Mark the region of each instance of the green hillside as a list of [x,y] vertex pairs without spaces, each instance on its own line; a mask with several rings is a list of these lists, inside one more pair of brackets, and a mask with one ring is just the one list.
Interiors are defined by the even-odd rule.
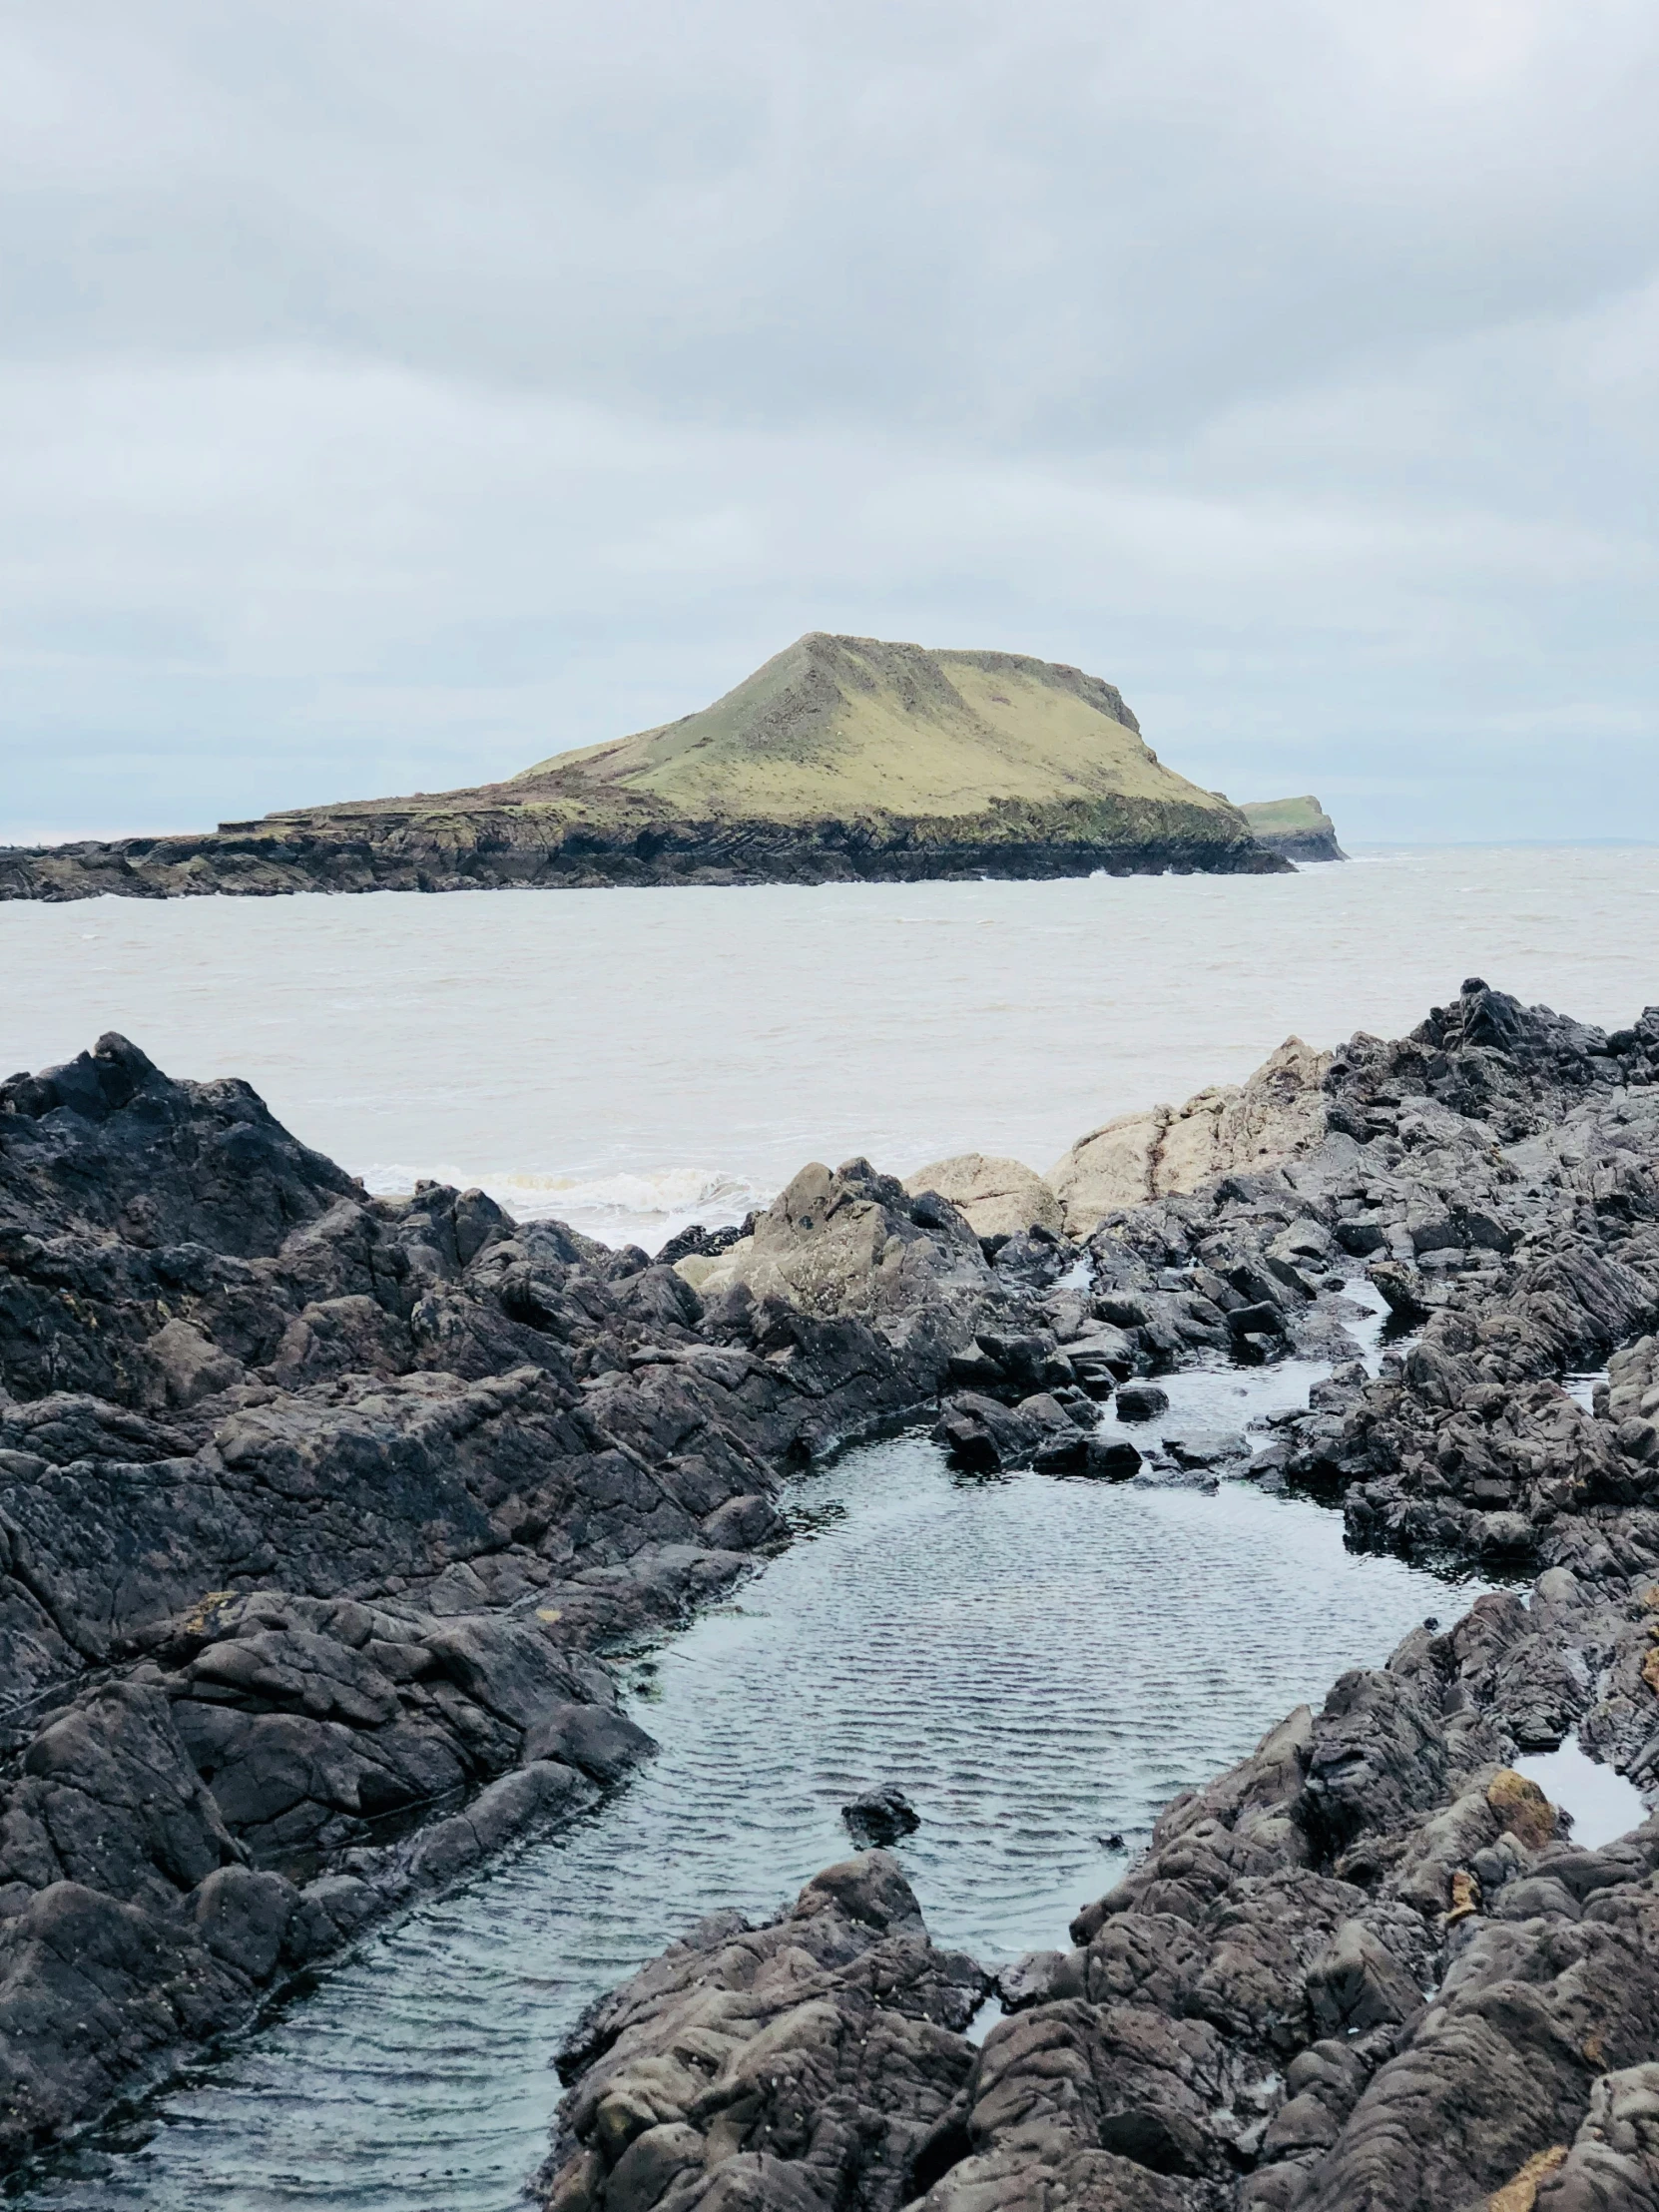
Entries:
[[1268,802],[1245,803],[1240,810],[1256,837],[1268,848],[1294,860],[1341,860],[1347,857],[1340,846],[1335,824],[1315,796],[1305,795]]
[[1070,667],[1010,654],[945,650],[813,632],[797,641],[709,708],[655,729],[541,762],[513,782],[599,798],[606,792],[655,799],[678,816],[796,821],[885,815],[946,819],[977,815],[1000,802],[1037,806],[1106,800],[1164,803],[1207,818],[1226,836],[1244,828],[1236,809],[1164,767],[1142,739],[1134,717],[1114,687]]

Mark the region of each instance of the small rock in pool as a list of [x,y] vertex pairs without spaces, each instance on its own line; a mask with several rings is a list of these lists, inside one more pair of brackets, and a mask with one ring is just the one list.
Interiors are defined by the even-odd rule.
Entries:
[[1185,1468],[1205,1468],[1247,1456],[1249,1451],[1248,1439],[1236,1432],[1194,1429],[1165,1437],[1165,1446],[1177,1463]]
[[1120,1832],[1110,1832],[1100,1836],[1097,1840],[1102,1846],[1111,1851],[1122,1851],[1125,1847],[1124,1835]]
[[919,1817],[904,1795],[895,1787],[888,1785],[867,1792],[841,1808],[842,1818],[855,1845],[860,1850],[891,1845],[920,1826]]
[[1097,1434],[1086,1439],[1086,1455],[1082,1471],[1093,1478],[1114,1481],[1126,1480],[1138,1473],[1143,1462],[1140,1452],[1125,1439],[1104,1437]]
[[1168,1409],[1169,1401],[1167,1393],[1158,1385],[1148,1382],[1132,1382],[1121,1385],[1117,1393],[1116,1408],[1118,1417],[1126,1421],[1143,1421],[1157,1417]]

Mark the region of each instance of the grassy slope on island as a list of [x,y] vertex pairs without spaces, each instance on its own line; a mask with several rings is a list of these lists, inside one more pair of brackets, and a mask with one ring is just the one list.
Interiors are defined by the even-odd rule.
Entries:
[[1336,835],[1335,824],[1315,796],[1304,796],[1257,803],[1244,803],[1240,809],[1254,832],[1260,836]]
[[605,793],[654,800],[678,816],[802,821],[882,816],[937,819],[972,817],[1002,803],[1038,809],[1095,801],[1130,801],[1179,808],[1195,828],[1231,841],[1244,828],[1235,808],[1162,766],[1115,688],[1073,668],[1006,653],[947,651],[817,633],[802,638],[702,713],[627,738],[546,760],[514,781],[526,791],[581,795],[598,808]]
[[1348,858],[1338,840],[1336,826],[1315,796],[1307,795],[1260,803],[1246,803],[1240,810],[1257,839],[1270,850],[1295,862],[1340,861]]

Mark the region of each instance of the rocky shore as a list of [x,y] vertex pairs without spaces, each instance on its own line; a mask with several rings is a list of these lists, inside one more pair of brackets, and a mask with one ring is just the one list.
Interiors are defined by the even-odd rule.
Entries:
[[571,819],[504,786],[491,795],[453,795],[449,806],[366,805],[222,826],[218,831],[0,849],[0,899],[74,900],[109,895],[163,898],[207,895],[276,896],[309,892],[422,891],[942,880],[1210,872],[1284,872],[1289,862],[1247,833],[1218,838],[1208,818],[1175,804],[1006,805],[968,818],[883,815],[778,822],[717,817],[690,820],[654,806],[614,804],[611,820]]
[[[653,1263],[437,1186],[378,1201],[281,1130],[246,1085],[176,1083],[116,1037],[64,1068],[0,1085],[0,1617],[6,1702],[0,1809],[0,2152],[13,2163],[246,2021],[290,1977],[526,1827],[572,1819],[652,1748],[620,1710],[606,1654],[684,1617],[782,1539],[781,1478],[848,1437],[919,1419],[965,1464],[1120,1479],[1139,1459],[1093,1431],[1101,1402],[1186,1361],[1328,1360],[1332,1377],[1256,1453],[1254,1478],[1341,1499],[1353,1541],[1534,1578],[1291,1715],[1239,1769],[1172,1805],[1127,1881],[1077,1915],[1070,1944],[997,1976],[1006,2018],[978,2045],[963,2034],[992,1977],[931,1943],[895,1859],[874,1850],[823,1875],[768,1929],[716,1915],[592,2011],[573,2038],[545,2197],[562,2212],[758,2208],[1440,2208],[1659,2205],[1659,1825],[1592,1852],[1509,1762],[1570,1735],[1640,1783],[1659,1768],[1659,1011],[1612,1038],[1472,983],[1405,1041],[1280,1053],[1261,1077],[1127,1139],[1085,1139],[1070,1185],[984,1162],[903,1186],[861,1161],[808,1169],[748,1228]],[[1407,1333],[1375,1377],[1357,1358],[1345,1282],[1366,1273]],[[1560,1377],[1607,1369],[1589,1406]]]
[[[1349,1361],[1255,1458],[1256,1479],[1342,1496],[1352,1540],[1534,1576],[1530,1591],[1484,1598],[1457,1623],[1424,1622],[1381,1668],[1346,1674],[1318,1710],[1295,1711],[1236,1769],[1169,1806],[1128,1879],[1076,1915],[1068,1948],[1033,1954],[996,1978],[1005,2016],[978,2046],[961,2032],[985,1973],[931,1943],[895,1859],[873,1852],[827,1871],[770,1927],[706,1922],[592,2011],[572,2038],[545,2202],[563,2212],[748,2208],[1050,2212],[1586,2212],[1659,2205],[1659,1819],[1593,1850],[1511,1761],[1570,1736],[1638,1783],[1659,1770],[1659,1010],[1612,1038],[1470,983],[1403,1043],[1360,1037],[1324,1064],[1286,1157],[1112,1214],[1089,1238],[1089,1293],[1049,1292],[1043,1328],[1014,1343],[987,1333],[955,1365],[938,1434],[979,1467],[1066,1446],[1056,1471],[1096,1471],[1065,1428],[1069,1392],[1198,1356],[1272,1360],[1284,1345],[1333,1348],[1338,1281],[1365,1266],[1410,1332],[1378,1377]],[[1562,1387],[1565,1371],[1605,1367],[1589,1406]]]

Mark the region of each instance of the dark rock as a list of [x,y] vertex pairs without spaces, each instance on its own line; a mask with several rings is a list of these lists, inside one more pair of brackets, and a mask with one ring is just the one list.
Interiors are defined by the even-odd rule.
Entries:
[[1043,1424],[1018,1410],[972,1392],[961,1392],[946,1401],[932,1433],[958,1465],[971,1472],[995,1472],[1017,1464],[1031,1455],[1044,1436]]
[[884,1785],[864,1793],[841,1809],[842,1818],[854,1842],[860,1850],[888,1847],[920,1826],[919,1817],[903,1794],[893,1785]]
[[644,2204],[663,2178],[716,2165],[718,2197],[703,2192],[700,2202],[772,2212],[820,2212],[831,2202],[893,2212],[912,2194],[908,2178],[929,2144],[939,2140],[976,2055],[961,2033],[988,1991],[988,1980],[969,1960],[931,1946],[913,1896],[888,1855],[875,1850],[816,1878],[786,1915],[756,1931],[725,1915],[693,1931],[583,2017],[559,2065],[568,2084],[553,2154],[543,2178],[550,2203],[565,2208]]
[[1169,1409],[1168,1393],[1153,1382],[1130,1382],[1120,1386],[1116,1398],[1116,1411],[1120,1419],[1138,1422],[1154,1419]]
[[[282,1130],[244,1083],[178,1084],[113,1035],[67,1066],[0,1084],[0,1655],[9,1695],[0,1773],[0,2162],[93,2116],[102,2104],[248,2018],[255,2004],[419,1888],[463,1876],[512,1835],[572,1818],[654,1746],[617,1708],[615,1681],[591,1649],[680,1623],[782,1534],[778,1475],[826,1446],[909,1411],[934,1385],[961,1315],[936,1293],[946,1274],[966,1317],[1024,1341],[1033,1326],[953,1214],[919,1228],[900,1186],[858,1162],[814,1184],[898,1224],[919,1254],[916,1310],[821,1313],[738,1285],[708,1304],[668,1265],[634,1249],[613,1253],[557,1224],[517,1225],[483,1194],[422,1183],[407,1200],[379,1200]],[[1037,1382],[1073,1390],[1072,1373],[1043,1335]],[[994,1416],[1031,1445],[1048,1429],[998,1404]],[[102,1996],[89,2010],[77,1959],[98,1963]],[[705,1231],[688,1242],[706,1253],[732,1241]]]
[[1135,1446],[1125,1439],[1103,1437],[1096,1434],[1087,1439],[1087,1450],[1082,1471],[1097,1479],[1116,1480],[1129,1479],[1139,1471],[1143,1463],[1142,1456]]

